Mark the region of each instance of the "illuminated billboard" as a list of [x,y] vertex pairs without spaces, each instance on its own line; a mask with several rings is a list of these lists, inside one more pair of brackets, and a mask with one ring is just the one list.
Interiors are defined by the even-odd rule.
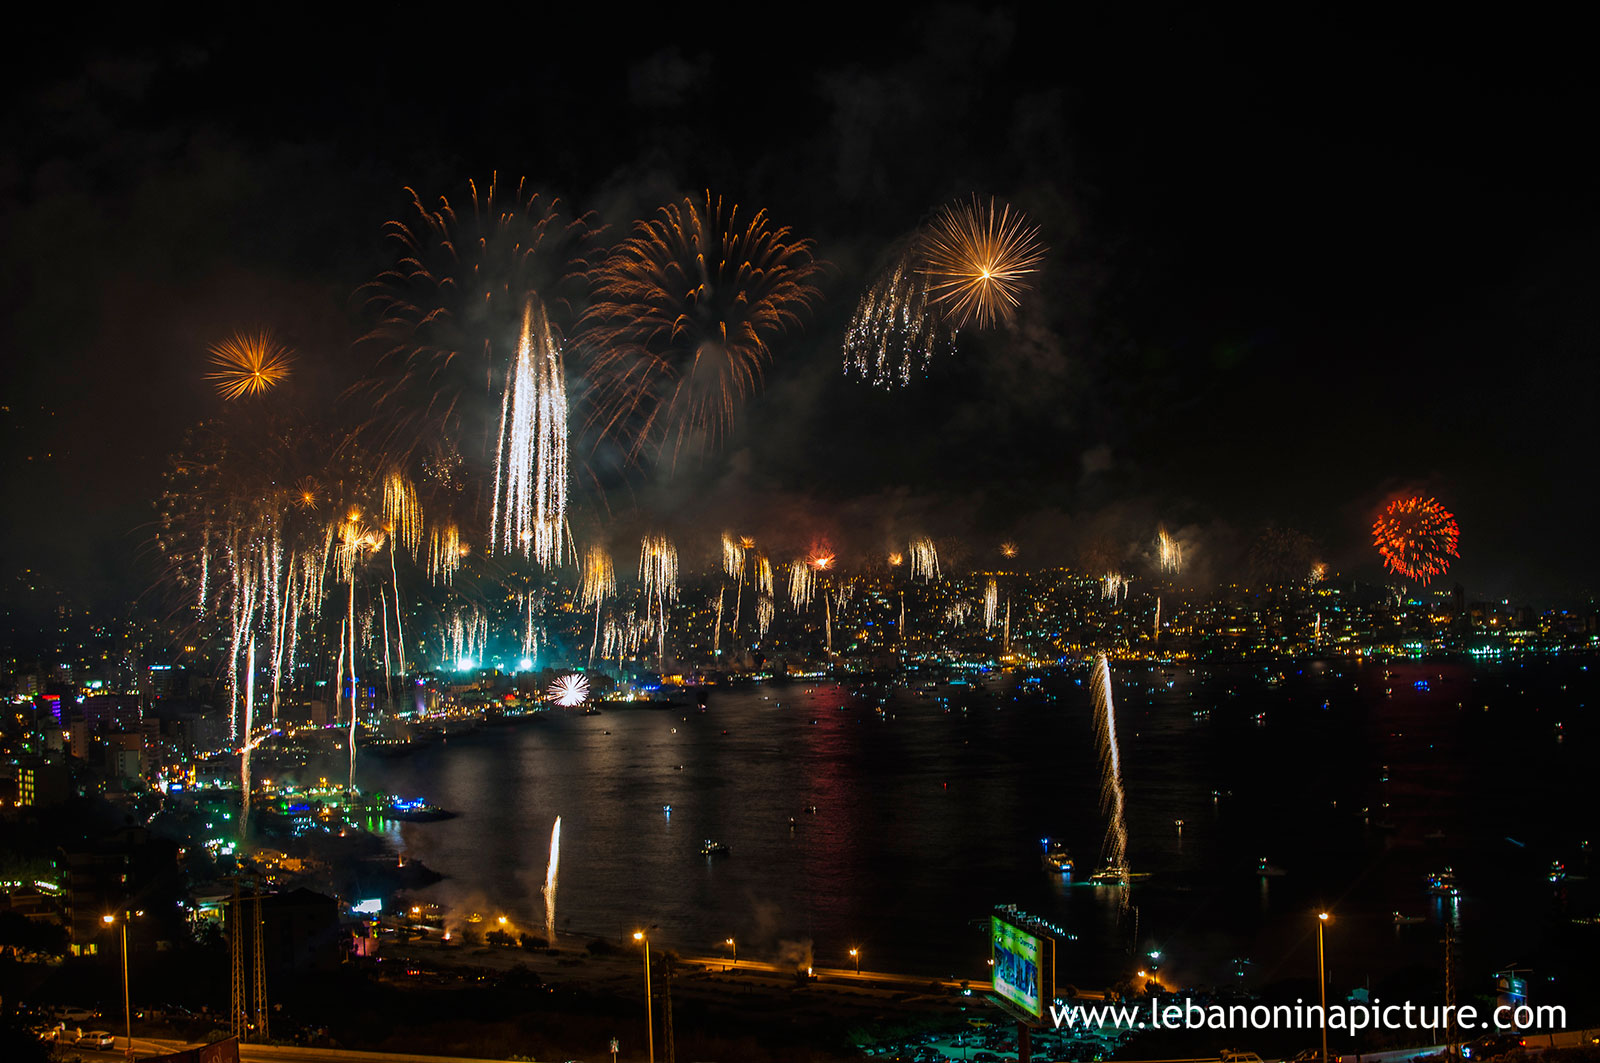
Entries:
[[1053,939],[1027,930],[995,914],[991,919],[992,969],[993,990],[999,999],[1035,1020],[1042,1020],[1045,1008],[1052,1002],[1053,986]]

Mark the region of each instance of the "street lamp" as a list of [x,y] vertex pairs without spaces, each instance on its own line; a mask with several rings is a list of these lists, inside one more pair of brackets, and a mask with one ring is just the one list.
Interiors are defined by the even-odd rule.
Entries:
[[730,937],[725,940],[724,944],[728,946],[732,951],[731,965],[737,967],[737,949],[735,937]]
[[[125,1057],[131,1061],[134,1057],[131,1035],[131,1014],[127,949],[127,918],[125,912],[121,924],[121,950],[124,996],[125,1024]],[[116,915],[108,913],[102,916],[103,923],[109,927],[117,922]]]
[[1321,1063],[1328,1063],[1326,981],[1324,963],[1324,928],[1330,916],[1328,912],[1319,912],[1317,925],[1318,933],[1318,958],[1319,986],[1321,1005]]
[[647,933],[641,930],[634,932],[633,937],[635,941],[642,942],[644,954],[644,969],[647,1012],[647,1042],[649,1063],[654,1063],[653,1050],[653,1017],[650,982],[650,953]]
[[849,949],[849,956],[854,960],[855,972],[858,976],[860,973],[860,950],[856,946]]

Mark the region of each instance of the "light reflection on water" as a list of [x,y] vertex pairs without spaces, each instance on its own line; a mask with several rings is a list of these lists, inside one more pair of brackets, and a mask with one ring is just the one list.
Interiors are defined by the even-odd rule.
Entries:
[[[1541,869],[1558,856],[1576,873],[1588,859],[1575,846],[1596,824],[1584,791],[1591,737],[1576,709],[1587,688],[1566,664],[1516,676],[1537,698],[1505,691],[1495,669],[1416,664],[1391,666],[1394,678],[1291,674],[1271,690],[1238,678],[1198,680],[1119,668],[1116,683],[1133,868],[1151,873],[1124,912],[1113,890],[1071,884],[1040,869],[1040,837],[1065,838],[1084,878],[1096,862],[1104,829],[1087,687],[1057,678],[1046,686],[1058,698],[896,697],[887,719],[837,686],[777,686],[718,692],[699,709],[608,709],[600,716],[552,712],[360,768],[364,785],[423,798],[461,814],[449,821],[398,825],[397,848],[450,877],[425,894],[457,909],[506,911],[525,926],[541,925],[550,822],[564,822],[559,926],[580,942],[654,923],[662,944],[708,954],[733,935],[743,957],[776,956],[785,942],[813,942],[817,965],[848,966],[847,949],[859,945],[866,965],[981,978],[987,943],[971,925],[997,903],[1018,903],[1077,934],[1060,957],[1061,980],[1093,987],[1125,975],[1159,950],[1167,975],[1182,983],[1267,982],[1315,971],[1315,933],[1307,913],[1331,903],[1330,951],[1349,982],[1414,965],[1438,967],[1442,909],[1422,892],[1423,874],[1452,863],[1463,880],[1464,962],[1498,963],[1511,954],[1546,971],[1564,970],[1578,944],[1565,914],[1595,914],[1586,883],[1573,882],[1560,913]],[[707,838],[728,844],[732,855],[709,859],[699,853]],[[1391,912],[1428,916],[1426,923],[1396,928]],[[1287,872],[1280,878],[1255,874],[1263,858]],[[1566,801],[1562,818],[1524,814]],[[1495,703],[1493,713],[1455,708],[1476,699]],[[1414,689],[1410,671],[1430,676],[1427,691]],[[1560,745],[1544,724],[1566,721]],[[1528,844],[1522,851],[1502,843],[1509,833]]]

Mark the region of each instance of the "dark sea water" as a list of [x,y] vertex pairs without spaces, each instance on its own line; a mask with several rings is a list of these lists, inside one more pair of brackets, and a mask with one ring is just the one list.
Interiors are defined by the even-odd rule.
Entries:
[[[1528,967],[1544,1002],[1587,988],[1600,928],[1571,921],[1598,912],[1587,840],[1597,840],[1595,730],[1589,710],[1600,668],[1569,658],[1500,664],[1312,665],[1199,672],[1131,664],[1113,668],[1133,870],[1143,873],[1124,908],[1116,890],[1075,883],[1041,868],[1041,837],[1066,840],[1084,878],[1097,862],[1106,825],[1098,804],[1101,779],[1087,673],[988,678],[986,686],[893,692],[885,706],[830,683],[777,683],[714,693],[705,709],[608,709],[594,716],[555,711],[435,745],[404,759],[363,761],[361,784],[425,798],[460,814],[453,821],[396,825],[396,845],[449,878],[424,892],[462,915],[472,909],[542,928],[544,879],[552,820],[563,817],[557,925],[581,941],[652,925],[660,945],[708,954],[733,935],[743,958],[773,958],[809,947],[818,966],[849,966],[848,948],[861,947],[864,967],[986,978],[987,940],[976,926],[997,903],[1016,903],[1072,932],[1058,959],[1060,980],[1091,988],[1126,978],[1158,952],[1161,975],[1179,984],[1260,986],[1301,978],[1315,986],[1315,911],[1328,907],[1328,971],[1336,989],[1438,983],[1446,920],[1458,927],[1460,975],[1472,992],[1488,991],[1494,969]],[[1463,893],[1454,904],[1428,896],[1425,875],[1453,866]],[[732,854],[710,861],[699,853],[706,838],[725,842]],[[1568,881],[1548,882],[1549,864],[1561,859]],[[1425,921],[1396,926],[1394,911]],[[1259,875],[1263,858],[1284,874]]]

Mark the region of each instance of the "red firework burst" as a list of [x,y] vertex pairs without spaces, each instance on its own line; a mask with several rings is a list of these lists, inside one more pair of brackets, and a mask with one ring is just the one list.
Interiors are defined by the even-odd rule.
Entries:
[[1386,567],[1398,574],[1426,585],[1432,577],[1445,574],[1449,566],[1449,558],[1458,558],[1459,527],[1453,515],[1431,498],[1414,497],[1392,501],[1373,524],[1374,542]]

